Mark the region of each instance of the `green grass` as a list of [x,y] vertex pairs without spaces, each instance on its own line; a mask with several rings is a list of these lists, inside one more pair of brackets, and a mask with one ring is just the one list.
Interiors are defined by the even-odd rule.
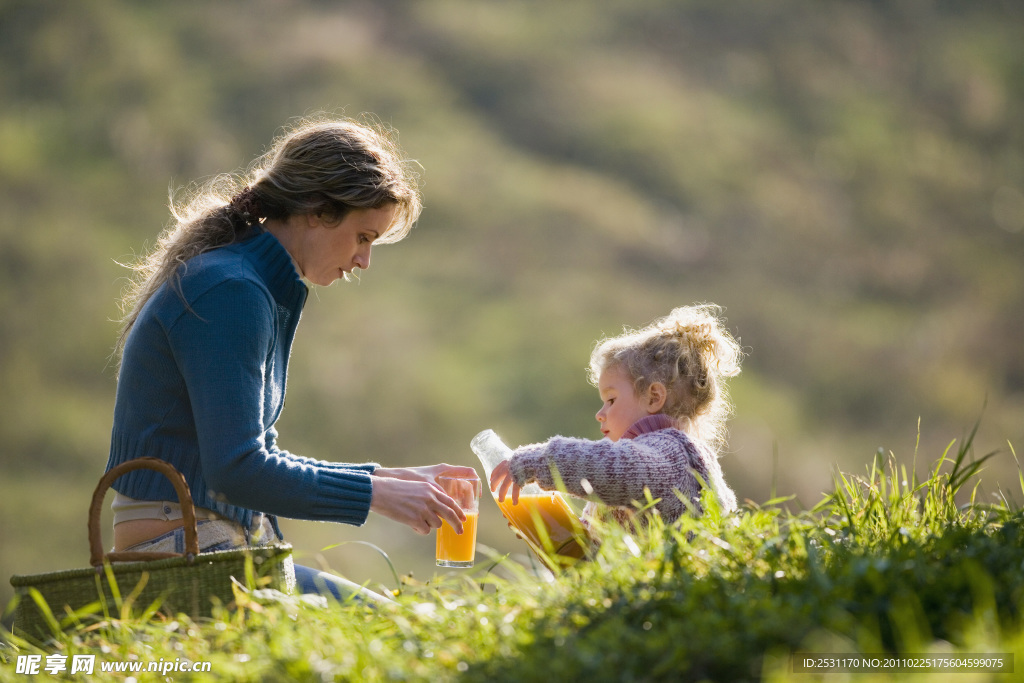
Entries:
[[[1017,671],[1024,667],[1024,512],[1005,496],[992,505],[976,501],[982,458],[971,457],[972,432],[953,453],[952,444],[921,480],[892,456],[878,458],[862,477],[836,473],[834,492],[811,511],[790,512],[784,499],[748,506],[738,515],[722,516],[710,500],[705,517],[666,526],[657,521],[634,535],[609,527],[594,558],[555,575],[493,555],[468,572],[438,575],[424,584],[399,578],[395,609],[373,609],[263,592],[241,593],[238,608],[195,623],[186,617],[104,621],[76,629],[41,648],[11,638],[0,650],[0,681],[31,679],[14,671],[18,654],[97,654],[97,662],[183,660],[210,662],[211,674],[169,673],[172,680],[458,680],[475,681],[824,680],[821,674],[792,672],[792,653],[938,654],[959,653],[1015,653]],[[955,681],[1000,680],[1000,674],[952,674]],[[880,672],[851,674],[861,681],[901,678]],[[123,680],[126,675],[97,673],[81,680]],[[903,678],[923,681],[922,674],[904,674]]]

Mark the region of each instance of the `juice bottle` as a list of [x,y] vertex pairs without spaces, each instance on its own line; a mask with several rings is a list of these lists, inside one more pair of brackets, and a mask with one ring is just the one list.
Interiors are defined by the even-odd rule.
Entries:
[[506,495],[505,502],[499,502],[495,499],[504,517],[514,526],[533,549],[539,553],[542,549],[556,554],[579,559],[583,556],[584,550],[578,543],[576,539],[577,534],[585,534],[583,527],[573,511],[558,492],[542,491],[538,493],[521,493],[516,504],[512,503],[511,495]]
[[[517,504],[513,505],[511,495],[507,494],[503,503],[498,501],[497,493],[492,491],[492,495],[503,515],[537,554],[543,559],[550,555],[577,559],[583,557],[585,550],[577,541],[577,537],[586,538],[587,534],[575,513],[558,492],[544,491],[534,483],[522,488]],[[492,430],[486,430],[475,436],[470,445],[483,465],[488,482],[494,468],[511,455],[511,451]]]

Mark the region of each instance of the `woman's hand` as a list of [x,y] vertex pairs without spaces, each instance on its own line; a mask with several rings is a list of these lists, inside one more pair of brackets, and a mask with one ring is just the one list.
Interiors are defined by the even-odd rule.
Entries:
[[466,466],[454,466],[442,463],[437,465],[402,468],[376,468],[373,473],[373,491],[370,509],[377,513],[409,526],[421,534],[428,534],[433,529],[440,528],[442,520],[446,521],[461,535],[466,517],[458,503],[444,492],[436,482],[437,476],[446,475],[465,477],[476,477],[476,469]]
[[518,503],[521,487],[516,484],[510,472],[507,459],[498,464],[492,472],[490,479],[490,490],[498,492],[498,498],[499,502],[504,502],[506,494],[511,488],[512,503],[514,505]]
[[411,479],[388,476],[379,476],[375,473],[372,477],[372,494],[370,510],[396,521],[407,525],[420,534],[428,534],[431,530],[441,527],[442,521],[447,521],[460,535],[463,531],[463,526],[466,516],[461,507],[432,480]]

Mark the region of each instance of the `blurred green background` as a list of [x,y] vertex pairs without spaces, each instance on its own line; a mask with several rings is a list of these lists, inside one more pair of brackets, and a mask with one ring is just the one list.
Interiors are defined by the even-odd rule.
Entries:
[[[374,115],[398,130],[407,153],[423,165],[425,213],[408,241],[378,249],[362,281],[318,290],[307,304],[294,352],[280,445],[305,456],[390,464],[476,463],[467,443],[477,431],[491,426],[514,445],[560,434],[595,437],[598,401],[584,374],[593,341],[693,302],[716,301],[749,354],[732,387],[736,410],[723,469],[740,498],[763,503],[774,490],[809,508],[830,488],[832,469],[861,473],[880,447],[922,470],[981,419],[976,451],[1004,450],[984,471],[979,497],[1021,488],[1008,444],[1024,445],[1024,9],[1016,2],[742,0],[733,2],[417,2],[0,0],[0,576],[0,601],[11,596],[7,576],[86,565],[85,510],[105,463],[116,382],[112,353],[126,261],[147,248],[168,220],[167,193],[211,174],[245,167],[290,119],[318,111]],[[323,562],[357,580],[388,580],[387,562],[366,545],[324,546],[356,539],[382,546],[399,572],[431,577],[433,541],[378,517],[362,528],[289,521],[283,526],[305,563]],[[503,551],[523,550],[486,502],[480,541]]]

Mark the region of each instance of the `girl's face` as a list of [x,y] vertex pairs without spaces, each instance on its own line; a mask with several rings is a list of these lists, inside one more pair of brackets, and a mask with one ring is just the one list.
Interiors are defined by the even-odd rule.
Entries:
[[612,441],[618,441],[627,430],[639,419],[660,410],[660,404],[653,411],[654,404],[649,400],[650,396],[637,396],[631,378],[626,370],[617,364],[605,368],[601,373],[598,382],[598,390],[603,403],[602,407],[595,416],[600,424],[602,433]]
[[348,212],[340,223],[329,223],[314,215],[306,215],[307,227],[301,234],[301,238],[290,246],[286,244],[303,277],[317,285],[326,286],[357,268],[364,270],[369,269],[371,246],[391,225],[396,211],[394,204],[377,209],[355,209]]

